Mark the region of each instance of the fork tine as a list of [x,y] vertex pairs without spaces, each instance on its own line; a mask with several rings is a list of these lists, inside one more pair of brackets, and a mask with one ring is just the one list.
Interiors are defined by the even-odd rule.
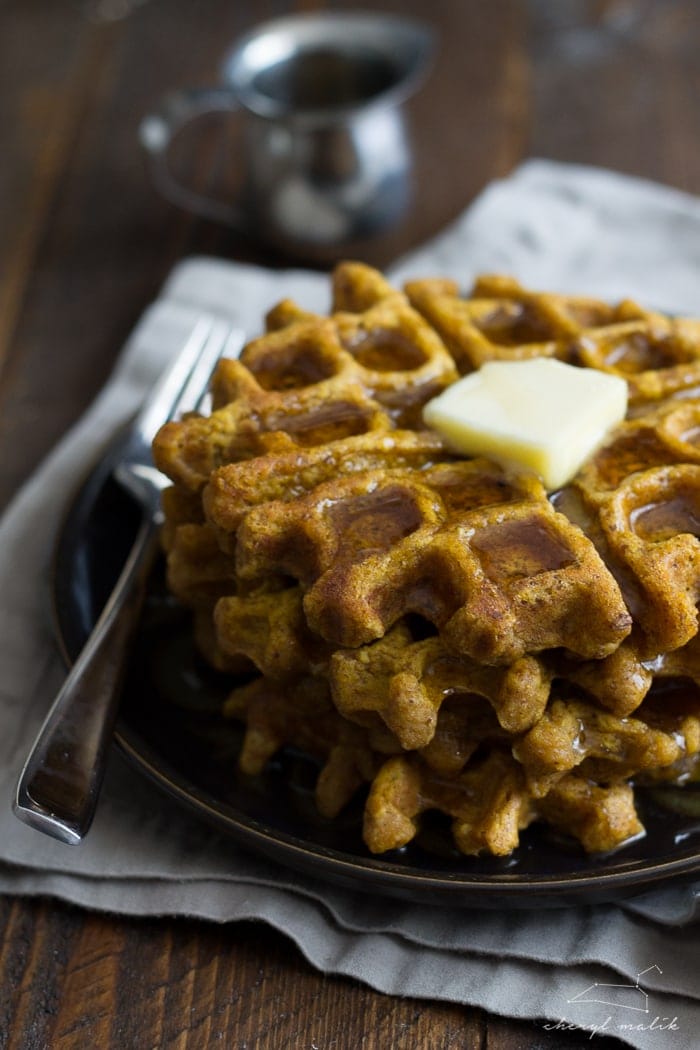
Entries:
[[177,401],[172,408],[171,417],[184,412],[198,410],[208,393],[211,376],[218,361],[224,355],[230,346],[240,347],[240,336],[236,333],[232,333],[229,326],[216,322],[196,361]]
[[[158,381],[141,408],[133,429],[145,443],[150,444],[158,428],[176,411],[180,409],[183,393],[187,389],[189,379],[201,357],[207,350],[212,351],[212,344],[220,346],[222,335],[217,324],[209,319],[201,319],[195,326],[183,349],[173,364]],[[218,338],[211,338],[217,329]]]

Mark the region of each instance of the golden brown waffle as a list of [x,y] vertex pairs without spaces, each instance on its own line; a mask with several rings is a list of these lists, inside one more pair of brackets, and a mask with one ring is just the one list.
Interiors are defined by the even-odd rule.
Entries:
[[700,375],[700,322],[684,318],[673,319],[654,312],[646,311],[633,303],[625,302],[618,307],[619,322],[593,332],[582,332],[563,355],[570,363],[599,369],[625,378],[629,388],[630,404],[635,405],[653,402],[674,395],[697,392]]
[[452,832],[457,849],[466,854],[476,854],[485,851],[495,855],[508,855],[518,846],[520,831],[534,819],[535,813],[521,769],[506,752],[494,750],[482,763],[450,780],[434,774],[416,756],[398,756],[388,759],[374,778],[365,809],[363,836],[371,852],[380,853],[404,846],[414,838],[418,829],[418,819],[424,811],[437,810],[452,818]]
[[362,785],[372,780],[382,760],[377,744],[393,749],[393,740],[380,734],[373,739],[368,731],[341,718],[331,703],[326,682],[321,679],[303,678],[284,688],[259,677],[250,683],[236,688],[229,695],[224,706],[224,716],[245,722],[246,728],[239,763],[242,772],[252,776],[259,774],[273,755],[286,746],[302,751],[318,761],[321,766],[315,789],[317,806],[322,816],[335,817]]
[[528,291],[512,278],[495,275],[480,277],[468,296],[462,296],[456,282],[442,279],[409,280],[405,290],[410,302],[436,329],[453,355],[460,373],[470,372],[490,360],[518,360],[546,356],[567,357],[570,343],[584,331],[590,332],[613,323],[617,317],[615,309],[597,300]]
[[577,475],[570,486],[555,497],[555,505],[586,531],[617,580],[637,627],[636,650],[641,659],[653,659],[658,655],[685,645],[698,631],[697,603],[700,596],[700,465],[700,449],[694,437],[700,430],[700,401],[672,401],[622,424]]
[[244,656],[250,659],[261,673],[275,682],[303,674],[320,673],[328,663],[331,652],[329,645],[310,631],[304,617],[302,603],[303,595],[300,587],[286,587],[279,590],[260,590],[247,595],[222,596],[214,608],[213,621],[219,648],[231,657]]
[[513,753],[524,769],[530,791],[537,798],[544,797],[555,783],[566,773],[578,768],[581,774],[598,783],[625,780],[649,769],[663,771],[696,755],[700,749],[700,707],[695,703],[695,710],[666,712],[662,710],[640,711],[637,717],[619,718],[583,700],[569,696],[551,699],[544,715],[513,747]]
[[172,546],[176,529],[181,524],[204,524],[204,515],[199,496],[173,485],[165,488],[161,495],[161,501],[164,521],[160,536],[163,549],[167,552]]
[[599,520],[613,556],[634,579],[636,594],[628,600],[634,616],[645,636],[649,655],[681,647],[693,638],[698,629],[697,601],[700,597],[700,543],[696,535],[700,528],[700,465],[675,465],[643,471],[626,479],[600,509]]
[[237,588],[234,560],[231,555],[222,551],[218,544],[215,531],[207,524],[185,524],[176,525],[172,532],[167,559],[167,577],[169,588],[185,605],[192,606],[203,603],[212,604],[219,596],[235,592]]
[[255,671],[255,667],[245,655],[227,653],[219,644],[212,616],[212,604],[199,603],[191,609],[193,636],[196,648],[205,661],[216,670],[229,675],[240,676],[249,676]]
[[418,422],[421,405],[456,378],[455,365],[440,339],[403,297],[391,296],[360,314],[340,312],[328,318],[304,317],[253,340],[242,350],[241,361],[264,390],[270,391],[315,389],[330,400],[349,384],[354,384],[386,409],[398,425]]
[[274,328],[245,346],[240,361],[222,361],[213,380],[214,412],[208,418],[195,415],[163,426],[154,443],[155,464],[178,484],[197,492],[217,467],[272,451],[323,447],[346,438],[418,423],[423,404],[456,378],[455,364],[437,335],[397,291],[359,313],[343,311],[326,318],[295,310],[289,302],[273,316]]
[[401,467],[419,467],[448,456],[444,444],[438,436],[426,431],[391,431],[366,434],[337,441],[311,449],[275,452],[223,467],[213,473],[203,494],[203,503],[208,519],[219,530],[222,546],[231,545],[226,536],[231,536],[235,548],[235,533],[244,516],[257,507],[263,508],[274,501],[290,503],[305,493],[311,493],[329,479],[357,475],[373,470],[388,471]]
[[[588,777],[567,772],[548,785],[543,798],[533,794],[524,769],[502,745],[453,765],[431,761],[430,748],[409,755],[396,753],[400,748],[391,734],[354,725],[333,709],[323,679],[300,679],[287,688],[261,678],[233,690],[225,704],[225,715],[247,724],[239,763],[244,774],[255,776],[263,770],[268,760],[283,747],[293,747],[315,758],[320,766],[315,792],[320,814],[335,817],[365,783],[371,785],[365,809],[364,836],[372,853],[400,848],[416,836],[422,813],[432,809],[451,816],[454,842],[462,853],[506,855],[518,846],[520,831],[536,820],[544,821],[563,834],[575,836],[591,852],[611,850],[643,832],[635,810],[631,786],[621,782],[600,787]],[[434,739],[449,750],[449,732],[441,728]]]
[[607,853],[641,837],[645,830],[636,812],[632,786],[628,783],[597,784],[586,777],[569,774],[556,783],[545,797],[537,801],[538,816],[564,835],[572,836],[579,841],[587,853]]
[[579,661],[559,656],[552,661],[551,671],[553,676],[578,686],[604,708],[620,718],[627,716],[637,709],[649,691],[654,678],[654,662],[646,661],[642,658],[636,636],[634,633],[609,656],[601,660]]
[[628,299],[614,306],[596,299],[536,292],[526,289],[512,278],[500,275],[480,277],[467,297],[461,295],[457,283],[436,278],[408,282],[405,289],[411,303],[435,328],[449,348],[461,373],[466,373],[491,360],[517,360],[551,355],[568,363],[595,368],[627,379],[632,405],[656,400],[700,388],[700,322],[689,319],[673,319],[643,308]]
[[638,639],[634,636],[627,640],[609,657],[601,661],[587,661],[577,662],[567,659],[554,661],[550,668],[552,676],[578,686],[608,711],[620,718],[624,718],[637,710],[645,699],[654,684],[656,693],[667,696],[670,682],[685,682],[690,688],[689,704],[695,704],[695,711],[700,713],[700,704],[697,691],[689,683],[700,686],[700,635],[696,634],[688,643],[680,648],[660,654],[650,659],[643,657]]
[[520,832],[537,819],[543,819],[557,830],[577,838],[588,852],[608,852],[644,832],[635,810],[632,788],[626,784],[599,786],[584,778],[570,775],[559,781],[543,799],[535,800],[528,789],[521,766],[506,752],[496,748],[458,776],[449,779],[434,773],[416,756],[394,756],[386,761],[373,780],[365,810],[364,837],[369,849],[376,854],[403,847],[417,835],[421,813],[436,809],[452,818],[452,836],[459,851],[470,856],[485,852],[500,856],[509,855],[519,844]]
[[657,467],[684,464],[700,465],[700,400],[672,400],[650,408],[621,424],[603,445],[581,469],[576,479],[576,487],[585,494],[589,501],[601,502],[631,475]]
[[[504,855],[516,848],[521,831],[535,820],[574,836],[591,852],[615,848],[643,832],[633,801],[633,782],[683,781],[700,769],[700,653],[697,612],[700,590],[700,420],[699,328],[695,323],[663,319],[628,301],[614,306],[587,298],[532,293],[507,277],[482,277],[466,299],[451,281],[410,282],[404,294],[363,264],[343,264],[333,274],[330,316],[320,318],[287,299],[269,311],[265,334],[247,344],[240,361],[221,361],[213,379],[213,413],[166,424],[154,443],[156,461],[175,483],[163,496],[169,587],[192,611],[199,650],[220,670],[253,679],[233,687],[225,713],[246,722],[241,768],[254,776],[281,746],[305,751],[320,764],[316,796],[321,813],[334,817],[360,787],[368,788],[364,834],[372,852],[398,848],[413,839],[425,810],[436,809],[451,818],[455,843],[462,852]],[[631,389],[631,412],[565,489],[549,497],[535,475],[505,469],[485,459],[459,459],[420,420],[421,405],[457,376],[492,358],[523,358],[544,355],[624,375]]]
[[670,678],[686,680],[700,686],[700,635],[696,634],[693,639],[684,646],[673,651],[662,654],[654,660],[645,663],[649,673],[654,678],[663,679]]
[[418,614],[435,625],[453,650],[490,664],[512,663],[527,653],[563,647],[583,657],[601,658],[614,650],[630,631],[631,621],[616,584],[591,544],[563,515],[555,513],[533,475],[508,475],[488,461],[476,460],[447,466],[443,465],[410,474],[372,471],[326,483],[292,502],[273,501],[247,514],[237,534],[237,570],[242,579],[257,581],[279,573],[298,579],[305,591],[304,609],[311,630],[340,647],[354,647],[382,637],[391,626],[408,613]]
[[160,430],[154,445],[154,457],[157,465],[179,485],[196,492],[207,482],[212,471],[225,464],[253,458],[269,451],[274,453],[325,446],[330,442],[362,434],[392,431],[394,426],[387,415],[355,380],[313,381],[301,389],[265,390],[240,361],[223,359],[220,363],[213,378],[214,413],[207,417],[194,415],[168,424]]
[[[486,698],[475,693],[453,694],[445,698],[441,704],[432,738],[415,752],[434,774],[450,778],[462,773],[475,754],[496,745],[508,749],[512,741],[512,735],[500,725],[492,703]],[[369,717],[366,713],[363,718]]]
[[523,732],[532,726],[543,714],[549,694],[551,674],[536,657],[526,656],[507,667],[492,667],[450,652],[438,636],[414,642],[408,628],[400,623],[380,640],[355,650],[337,650],[331,658],[329,676],[333,698],[337,709],[346,717],[361,724],[365,712],[377,712],[407,751],[426,747],[433,740],[442,704],[451,697],[453,708],[461,703],[466,708],[474,696],[486,698],[495,711],[501,727],[511,733]]

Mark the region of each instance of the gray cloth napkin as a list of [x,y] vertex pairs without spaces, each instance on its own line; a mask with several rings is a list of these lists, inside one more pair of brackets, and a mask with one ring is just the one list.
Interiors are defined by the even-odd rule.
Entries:
[[[352,976],[385,993],[469,1003],[508,1016],[537,1019],[542,1027],[598,1030],[640,1048],[696,1046],[700,1015],[700,884],[655,890],[624,904],[502,913],[411,904],[342,890],[248,854],[177,806],[113,755],[94,827],[81,847],[66,847],[24,827],[12,816],[9,804],[21,763],[64,672],[52,643],[47,579],[55,530],[74,486],[190,332],[202,312],[226,317],[252,334],[259,332],[263,312],[286,295],[315,310],[328,307],[328,285],[325,276],[301,271],[272,272],[208,258],[192,258],[177,267],[156,303],[142,317],[103,393],[20,492],[0,524],[0,797],[0,890],[10,893],[50,895],[88,907],[130,915],[190,915],[221,922],[248,919],[264,920],[292,937],[312,964],[325,972]],[[449,274],[467,286],[479,271],[509,271],[531,286],[620,298],[629,295],[667,310],[699,314],[700,201],[676,191],[597,170],[531,160],[506,179],[491,185],[449,230],[396,265],[391,277]]]

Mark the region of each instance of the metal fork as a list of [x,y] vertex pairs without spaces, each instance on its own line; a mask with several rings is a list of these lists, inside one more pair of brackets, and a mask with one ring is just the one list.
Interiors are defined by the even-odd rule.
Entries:
[[19,779],[13,809],[16,816],[30,826],[68,844],[78,844],[89,830],[95,811],[118,704],[119,689],[130,642],[139,617],[160,520],[160,493],[167,481],[152,463],[150,448],[155,432],[167,419],[200,406],[207,391],[209,378],[217,359],[227,351],[237,354],[243,339],[222,322],[201,319],[172,367],[161,378],[130,428],[113,477],[141,504],[142,520],[134,544],[116,584],[92,632],[47,715]]

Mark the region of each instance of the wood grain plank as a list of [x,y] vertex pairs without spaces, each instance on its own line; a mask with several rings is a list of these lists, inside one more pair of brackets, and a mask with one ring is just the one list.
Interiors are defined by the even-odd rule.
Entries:
[[602,166],[666,182],[696,192],[700,191],[700,147],[695,89],[698,79],[695,57],[700,41],[700,9],[686,0],[675,0],[671,3],[632,4],[583,2],[576,5],[577,18],[568,6],[547,4],[546,0],[528,0],[531,18],[530,46],[534,59],[532,152],[540,156]]
[[471,202],[478,192],[495,176],[504,174],[520,159],[526,126],[528,60],[526,49],[527,17],[522,4],[511,0],[494,0],[490,3],[435,4],[428,10],[417,4],[411,9],[399,1],[385,6],[398,14],[402,12],[432,18],[437,28],[437,58],[423,90],[412,100],[408,108],[414,132],[416,160],[416,203],[403,229],[385,239],[374,248],[363,245],[363,255],[380,266],[439,232]]
[[[95,62],[100,65],[100,77],[93,77],[95,92],[90,94],[93,112],[81,114],[79,139],[68,153],[59,154],[69,169],[62,173],[63,192],[54,200],[50,213],[44,208],[47,230],[32,233],[31,246],[41,245],[40,258],[33,260],[30,284],[19,325],[12,319],[15,335],[12,349],[5,348],[9,360],[0,390],[0,442],[11,434],[22,433],[27,439],[12,458],[5,459],[0,491],[5,498],[101,385],[121,342],[148,298],[147,294],[129,302],[125,313],[126,297],[133,291],[130,280],[119,275],[135,272],[128,262],[139,257],[139,244],[122,233],[121,237],[112,237],[109,230],[95,225],[95,216],[109,212],[114,224],[123,220],[119,203],[126,199],[104,150],[113,140],[105,94],[117,74],[105,57],[108,36],[114,46],[116,29],[103,28],[92,38],[97,40],[86,60],[82,81],[90,81]],[[19,297],[16,287],[10,287],[9,294],[17,300],[15,315],[20,314]],[[100,197],[118,202],[111,208],[100,207]],[[93,137],[105,137],[105,145],[96,147]],[[115,300],[121,294],[121,320]],[[15,285],[20,278],[20,267],[15,265]],[[117,243],[124,247],[122,258],[118,259]],[[53,393],[60,388],[63,396],[58,400]]]
[[123,925],[100,916],[89,915],[80,922],[80,932],[64,972],[58,1010],[52,1033],[52,1046],[59,1050],[84,1050],[85,1046],[106,1047],[116,1045],[112,1039],[113,1011],[117,993],[121,955],[124,949],[125,933]]
[[34,61],[17,61],[25,52],[21,42],[34,37],[38,28],[36,12],[13,4],[3,15],[3,30],[0,47],[0,67],[2,74],[0,97],[0,124],[6,129],[4,147],[13,158],[13,166],[3,165],[0,175],[0,223],[6,237],[0,289],[0,375],[23,303],[24,294],[61,173],[74,142],[89,92],[88,71],[92,72],[91,63],[85,61],[82,52],[86,45],[85,34],[67,31],[66,22],[48,15],[49,24],[41,23],[41,32],[55,36],[62,46],[52,48],[50,60],[40,66]]
[[112,1010],[112,1041],[115,1046],[134,1047],[159,1047],[168,1045],[165,1039],[167,999],[170,976],[173,936],[168,923],[155,923],[151,925],[126,921],[124,925],[124,945],[120,960],[119,978]]
[[[466,1006],[380,995],[355,980],[317,974],[288,939],[259,923],[247,922],[223,927],[199,922],[138,920],[89,914],[56,903],[28,900],[8,905],[12,918],[3,929],[0,943],[5,942],[0,975],[7,1001],[0,1018],[0,1045],[9,1050],[72,1050],[94,1045],[102,1050],[161,1047],[195,1050],[218,1045],[256,1050],[278,1050],[283,1046],[338,1050],[363,1048],[388,1050],[454,1050],[455,1046],[496,1050],[581,1050],[590,1043],[586,1034],[548,1031],[541,1024],[490,1017]],[[603,1050],[615,1050],[619,1041],[596,1037]]]
[[44,901],[13,901],[9,926],[3,931],[2,966],[0,973],[0,983],[6,997],[6,1011],[0,1031],[7,1037],[0,1044],[8,1050],[41,1050],[51,1044],[50,1032],[58,1007],[64,965],[72,949],[73,931],[72,924],[65,914],[56,913],[50,904]]

